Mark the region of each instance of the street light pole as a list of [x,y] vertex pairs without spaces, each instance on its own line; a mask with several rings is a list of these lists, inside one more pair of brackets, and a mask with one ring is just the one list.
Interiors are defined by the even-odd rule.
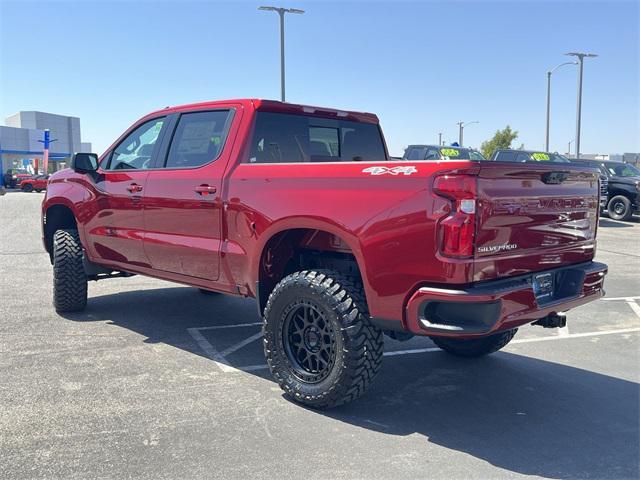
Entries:
[[546,110],[546,123],[545,146],[545,151],[548,152],[549,150],[550,121],[550,104],[551,76],[555,70],[563,66],[572,64],[575,65],[579,62],[573,61],[575,62],[566,62],[558,65],[552,69],[547,72],[547,87]]
[[289,8],[285,8],[269,6],[261,6],[258,10],[273,11],[278,12],[280,23],[280,53],[281,87],[281,101],[285,102],[285,42],[284,19],[285,13],[304,14],[304,10]]
[[583,65],[585,57],[597,57],[597,54],[576,52],[570,52],[565,55],[577,57],[579,62],[578,89],[577,104],[575,150],[575,158],[580,159],[580,141],[581,119],[582,88],[583,74]]
[[463,145],[463,134],[464,128],[466,125],[475,124],[479,123],[479,121],[473,121],[471,122],[458,122],[457,124],[459,127],[459,140],[458,142],[460,147],[464,146]]
[[438,133],[439,138],[438,143],[439,146],[442,146],[442,133]]

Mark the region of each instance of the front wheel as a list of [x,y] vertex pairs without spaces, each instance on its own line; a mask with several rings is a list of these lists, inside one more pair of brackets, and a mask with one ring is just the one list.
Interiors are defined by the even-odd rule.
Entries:
[[81,311],[86,307],[87,299],[87,277],[84,270],[82,247],[77,230],[57,230],[54,235],[53,246],[53,258],[54,262],[53,275],[53,303],[57,312],[70,312]]
[[34,188],[33,187],[31,184],[26,184],[21,187],[22,191],[29,193],[33,191]]
[[441,337],[431,337],[432,341],[440,348],[448,353],[458,356],[467,357],[477,357],[496,352],[506,346],[513,338],[517,331],[517,328],[512,329],[485,337],[473,339],[460,339]]
[[277,284],[270,296],[265,309],[263,329],[265,354],[270,371],[278,384],[294,401],[315,408],[328,408],[354,400],[364,393],[380,368],[383,352],[383,333],[370,323],[362,284],[332,271],[319,270],[296,272],[286,277]]
[[612,219],[625,221],[631,219],[633,213],[631,208],[631,204],[630,200],[626,197],[622,195],[617,195],[610,200],[608,204],[608,214]]

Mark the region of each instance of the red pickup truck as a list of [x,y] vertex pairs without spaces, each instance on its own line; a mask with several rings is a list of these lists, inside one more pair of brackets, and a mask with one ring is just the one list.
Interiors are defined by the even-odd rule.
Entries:
[[83,310],[87,302],[87,280],[141,274],[194,286],[204,291],[255,297],[263,321],[264,351],[274,379],[295,401],[314,407],[331,407],[360,397],[379,369],[383,353],[383,333],[400,340],[413,335],[429,336],[443,350],[466,358],[491,353],[507,345],[520,325],[535,323],[549,328],[565,325],[565,311],[602,297],[606,265],[594,262],[598,216],[598,172],[570,165],[501,163],[470,160],[403,161],[390,159],[376,115],[247,98],[167,108],[145,116],[124,133],[99,159],[95,154],[75,154],[71,168],[52,174],[43,205],[43,240],[54,268],[54,307],[60,312]]

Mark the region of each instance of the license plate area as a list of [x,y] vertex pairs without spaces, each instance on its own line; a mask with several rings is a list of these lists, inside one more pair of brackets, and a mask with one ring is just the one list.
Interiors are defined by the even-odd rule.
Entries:
[[542,274],[534,275],[532,283],[534,294],[538,303],[546,303],[552,300],[554,296],[554,275],[551,273]]

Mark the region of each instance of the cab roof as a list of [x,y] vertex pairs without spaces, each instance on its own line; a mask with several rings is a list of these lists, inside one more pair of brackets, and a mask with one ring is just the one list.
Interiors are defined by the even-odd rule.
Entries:
[[169,106],[157,111],[150,113],[148,116],[156,115],[160,113],[177,113],[185,111],[197,110],[209,108],[216,108],[234,105],[240,105],[244,108],[253,110],[304,115],[308,115],[342,119],[361,122],[378,124],[380,119],[373,113],[353,111],[299,104],[263,99],[231,99],[229,100],[223,100],[202,102],[175,106]]

